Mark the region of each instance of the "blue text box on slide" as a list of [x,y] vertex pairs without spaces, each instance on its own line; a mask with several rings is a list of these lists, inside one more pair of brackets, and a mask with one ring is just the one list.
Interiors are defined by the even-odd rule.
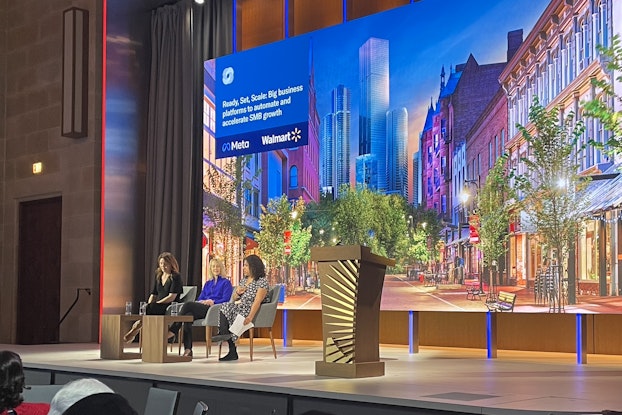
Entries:
[[216,125],[215,132],[217,158],[236,156],[304,145],[308,144],[309,86],[310,60],[309,55],[309,38],[295,38],[258,48],[222,57],[216,59],[215,84]]

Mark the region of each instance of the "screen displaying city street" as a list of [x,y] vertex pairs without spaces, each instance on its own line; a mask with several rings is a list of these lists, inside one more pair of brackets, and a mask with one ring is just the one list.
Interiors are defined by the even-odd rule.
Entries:
[[535,152],[524,133],[534,134],[536,123],[529,117],[532,105],[567,116],[594,97],[590,79],[604,77],[597,45],[609,45],[613,26],[611,6],[601,1],[570,13],[566,5],[552,11],[549,0],[477,0],[468,2],[450,1],[440,11],[436,1],[423,1],[204,62],[203,193],[203,279],[207,274],[209,258],[221,258],[234,285],[240,281],[241,259],[250,252],[260,255],[266,264],[270,284],[283,284],[280,307],[291,309],[321,309],[321,279],[308,253],[311,246],[362,244],[371,247],[373,252],[397,260],[385,277],[381,305],[384,310],[622,313],[615,241],[622,216],[618,214],[620,187],[619,166],[603,151],[590,147],[592,142],[604,143],[609,134],[598,121],[589,120],[574,146],[581,149],[571,173],[591,177],[575,186],[566,176],[556,191],[576,209],[566,215],[575,215],[579,223],[571,245],[558,248],[547,241],[527,209],[509,212],[503,233],[503,252],[491,262],[484,253],[481,197],[497,165],[523,178],[508,182],[509,187],[532,180],[524,159]]

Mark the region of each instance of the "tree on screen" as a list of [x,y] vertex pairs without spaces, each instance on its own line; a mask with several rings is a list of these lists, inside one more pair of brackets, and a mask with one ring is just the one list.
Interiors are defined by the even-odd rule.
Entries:
[[[574,244],[582,225],[582,213],[585,207],[585,198],[580,197],[582,192],[588,184],[587,180],[581,180],[578,175],[580,149],[579,140],[584,131],[583,123],[574,119],[574,114],[570,113],[560,121],[559,109],[555,107],[549,110],[542,106],[536,96],[530,109],[528,126],[517,125],[524,140],[529,144],[530,155],[521,159],[524,164],[524,173],[516,175],[515,185],[520,199],[520,206],[528,216],[551,264],[559,267],[559,281],[555,293],[557,304],[557,311],[563,311],[563,289],[561,281],[566,272],[569,253],[574,248]],[[568,289],[573,289],[574,279],[571,279]]]
[[504,155],[497,160],[493,168],[489,171],[485,182],[478,193],[477,202],[479,221],[479,227],[480,249],[483,256],[482,261],[489,271],[489,279],[494,287],[495,280],[492,275],[493,271],[499,271],[497,266],[498,262],[506,253],[508,249],[507,242],[509,238],[508,228],[511,206],[508,202],[514,198],[513,192],[506,169],[507,157]]
[[374,225],[375,217],[373,192],[365,188],[360,187],[352,188],[347,185],[343,185],[339,191],[339,198],[334,202],[333,215],[333,225],[335,229],[334,244],[338,243],[344,245],[360,245],[369,246],[374,250],[372,246],[372,240],[375,235]]
[[432,209],[428,209],[421,206],[416,206],[408,205],[405,215],[408,220],[410,228],[409,232],[410,236],[409,247],[407,255],[409,259],[415,263],[414,265],[422,269],[426,269],[434,266],[440,259],[439,243],[441,240],[441,231],[443,226],[436,210]]
[[292,224],[292,231],[290,249],[290,254],[286,256],[287,264],[295,271],[295,275],[290,275],[290,282],[298,286],[304,286],[307,273],[307,266],[311,258],[310,250],[311,228],[303,226],[301,220],[295,220]]
[[[266,262],[269,278],[271,284],[286,283],[290,292],[293,288],[294,282],[294,277],[290,275],[289,268],[282,269],[284,265],[288,264],[288,258],[296,249],[294,262],[301,260],[306,255],[304,251],[309,249],[308,242],[306,248],[301,247],[301,242],[308,239],[296,232],[302,232],[301,219],[305,210],[304,200],[300,198],[291,204],[284,193],[280,198],[272,198],[266,206],[261,205],[260,226],[259,232],[255,232],[255,238],[259,246],[262,258]],[[289,253],[286,253],[286,232],[289,232]]]
[[305,211],[302,217],[302,227],[311,229],[311,236],[309,242],[309,247],[331,245],[331,241],[335,238],[333,222],[333,212],[334,202],[332,196],[325,193],[321,193],[319,202],[312,202],[307,204]]
[[[599,119],[610,133],[609,137],[605,143],[593,142],[591,144],[608,152],[615,154],[622,152],[622,111],[615,111],[615,105],[616,101],[619,108],[622,108],[622,96],[616,94],[613,80],[609,78],[602,79],[592,79],[592,83],[597,89],[597,97],[590,101],[584,104],[584,115]],[[604,47],[601,45],[597,45],[597,49],[601,55],[601,60],[605,63],[605,67],[609,74],[619,74],[616,79],[618,83],[622,84],[622,40],[618,34],[612,38],[611,47]]]
[[406,212],[407,201],[401,196],[393,194],[391,195],[384,195],[375,193],[373,209],[376,213],[374,220],[373,227],[376,236],[374,241],[377,246],[377,253],[387,257],[396,259],[396,267],[400,272],[405,264],[405,260],[409,244],[408,229],[408,224]]
[[245,167],[250,159],[250,155],[226,159],[220,167],[210,164],[205,173],[203,187],[206,195],[203,209],[204,217],[204,228],[214,239],[216,245],[221,246],[224,265],[231,275],[231,267],[241,261],[243,239],[246,233],[244,217],[248,209],[244,196],[245,191],[251,190],[253,177],[245,173]]
[[405,262],[412,265],[414,269],[421,270],[425,269],[426,265],[431,260],[430,251],[428,248],[428,235],[425,229],[420,227],[409,233],[409,242],[405,258]]

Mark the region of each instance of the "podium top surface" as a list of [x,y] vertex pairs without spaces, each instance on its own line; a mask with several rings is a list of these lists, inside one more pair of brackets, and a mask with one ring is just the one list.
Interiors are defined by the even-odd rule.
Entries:
[[338,245],[336,246],[311,247],[311,260],[316,261],[353,260],[360,260],[380,264],[387,266],[391,266],[395,265],[395,260],[371,253],[371,249],[369,247],[358,245]]

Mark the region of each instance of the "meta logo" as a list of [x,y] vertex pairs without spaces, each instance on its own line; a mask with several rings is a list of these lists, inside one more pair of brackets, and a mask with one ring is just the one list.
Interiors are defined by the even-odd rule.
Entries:
[[222,81],[224,85],[228,85],[232,83],[234,79],[234,69],[231,67],[227,67],[223,69],[222,76]]
[[223,143],[222,148],[222,153],[226,152],[238,150],[246,149],[250,148],[250,142],[247,140],[243,140],[241,141],[235,141]]

